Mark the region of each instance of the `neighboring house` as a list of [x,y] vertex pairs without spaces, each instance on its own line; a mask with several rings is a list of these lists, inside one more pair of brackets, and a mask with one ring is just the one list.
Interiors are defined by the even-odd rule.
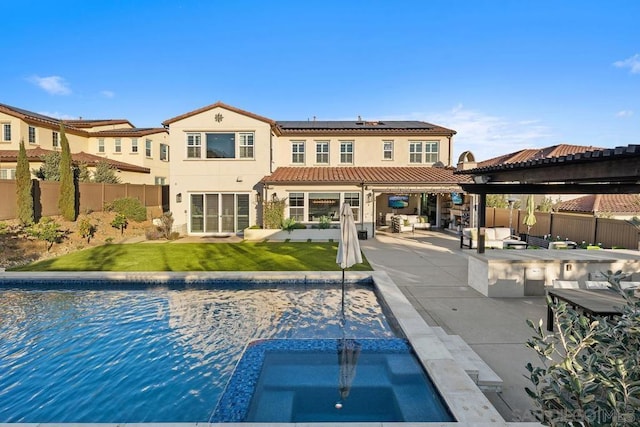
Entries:
[[39,168],[42,154],[60,150],[60,125],[63,123],[74,163],[84,162],[92,169],[98,161],[102,160],[112,165],[117,171],[121,182],[140,184],[167,184],[169,175],[169,155],[168,132],[163,128],[135,128],[128,120],[61,120],[11,106],[0,104],[0,179],[13,179],[15,175],[16,160],[20,141],[24,141],[31,169]]
[[285,217],[313,226],[328,218],[337,224],[339,207],[344,201],[351,204],[357,222],[372,235],[374,227],[385,223],[389,213],[418,214],[428,216],[431,223],[442,226],[450,221],[452,196],[460,193],[459,183],[468,181],[468,177],[454,175],[451,160],[455,131],[421,121],[276,121],[218,102],[164,121],[163,125],[169,130],[170,145],[174,148],[170,165],[171,208],[177,229],[183,233],[197,235],[240,232],[246,227],[262,223],[263,202],[276,199],[286,199]]
[[559,203],[553,209],[558,212],[578,214],[615,219],[620,219],[627,220],[636,217],[640,217],[640,195],[636,194],[598,194],[596,195],[588,195]]
[[[505,164],[513,164],[524,163],[548,158],[561,157],[573,154],[577,154],[595,150],[601,150],[601,147],[562,144],[541,148],[525,149],[499,156],[479,162],[473,167],[482,168],[489,168]],[[541,203],[543,199],[549,198],[555,202],[559,201],[572,199],[581,196],[564,194],[560,195],[554,194],[548,194],[546,195],[536,195],[535,200],[537,205]],[[514,194],[509,196],[519,201],[519,207],[524,209],[526,199],[528,195],[520,195]]]

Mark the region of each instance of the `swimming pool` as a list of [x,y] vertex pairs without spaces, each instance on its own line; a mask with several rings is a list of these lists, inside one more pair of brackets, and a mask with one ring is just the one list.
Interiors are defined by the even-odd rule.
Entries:
[[344,333],[357,338],[391,338],[396,336],[386,319],[370,283],[351,283],[348,288],[344,330],[341,325],[340,291],[334,284],[312,283],[284,283],[276,284],[236,283],[200,284],[190,289],[178,283],[141,290],[134,284],[111,285],[111,290],[103,290],[104,283],[49,284],[32,288],[1,288],[0,296],[0,422],[204,422],[208,420],[243,350],[251,340],[276,338],[338,338]]

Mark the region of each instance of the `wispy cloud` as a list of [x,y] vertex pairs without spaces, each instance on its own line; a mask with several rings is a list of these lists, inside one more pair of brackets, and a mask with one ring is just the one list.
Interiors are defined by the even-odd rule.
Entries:
[[72,92],[67,82],[62,77],[58,76],[54,76],[42,77],[35,75],[29,78],[28,80],[48,93],[54,95],[70,95]]
[[616,113],[617,118],[618,117],[625,118],[633,116],[634,112],[631,110],[622,110]]
[[[545,146],[553,135],[550,128],[537,120],[530,119],[516,120],[489,114],[465,108],[460,104],[446,112],[433,114],[423,119],[456,130],[457,134],[454,139],[454,147],[456,154],[468,150],[472,151],[477,160],[483,160],[523,149]],[[457,162],[457,156],[452,160]]]
[[115,93],[112,91],[106,90],[104,90],[99,93],[104,97],[110,99],[115,97]]
[[628,68],[632,74],[640,74],[640,54],[636,54],[624,60],[614,62],[613,65],[619,68]]

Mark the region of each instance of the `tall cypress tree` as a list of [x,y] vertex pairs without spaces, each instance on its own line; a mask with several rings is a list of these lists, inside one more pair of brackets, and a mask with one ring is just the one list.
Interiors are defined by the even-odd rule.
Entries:
[[31,225],[34,221],[34,207],[31,176],[29,164],[23,140],[20,140],[19,151],[17,159],[16,174],[16,189],[18,218],[23,225]]
[[60,168],[60,192],[58,202],[59,213],[68,221],[75,221],[76,217],[75,200],[76,193],[75,189],[74,172],[72,166],[72,159],[68,140],[65,133],[64,127],[62,124],[60,130],[61,151]]

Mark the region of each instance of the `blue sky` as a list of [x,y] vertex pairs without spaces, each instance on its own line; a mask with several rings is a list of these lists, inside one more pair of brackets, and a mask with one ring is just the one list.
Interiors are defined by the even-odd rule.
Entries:
[[220,101],[277,120],[354,120],[358,117],[374,120],[411,119],[431,122],[457,130],[455,156],[468,149],[480,160],[525,148],[542,147],[562,143],[608,147],[640,143],[640,1],[544,0],[341,1],[337,0],[308,1],[178,0],[45,1],[23,0],[3,3],[3,64],[0,68],[0,102],[60,118],[126,118],[139,127],[159,127],[162,120]]

